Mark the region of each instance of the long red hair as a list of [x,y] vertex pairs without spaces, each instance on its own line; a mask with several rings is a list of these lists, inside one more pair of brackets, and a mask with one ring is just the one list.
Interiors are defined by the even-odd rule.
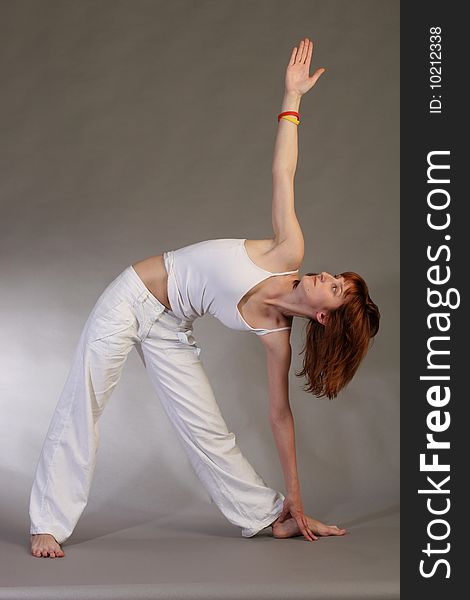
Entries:
[[314,319],[310,319],[306,327],[306,337],[304,346],[300,354],[305,352],[302,371],[294,373],[300,377],[306,376],[307,382],[303,389],[319,397],[327,397],[331,399],[337,396],[340,390],[350,382],[367,352],[371,338],[375,336],[379,329],[380,313],[378,307],[370,298],[367,285],[363,278],[355,272],[345,272],[341,274],[349,284],[344,293],[345,301],[339,308],[330,312],[325,326]]

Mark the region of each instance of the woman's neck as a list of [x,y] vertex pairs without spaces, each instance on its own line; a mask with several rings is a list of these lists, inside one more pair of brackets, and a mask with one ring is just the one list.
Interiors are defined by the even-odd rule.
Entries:
[[290,317],[294,317],[315,318],[317,311],[302,298],[297,289],[298,281],[299,283],[298,275],[283,276],[284,281],[269,285],[259,291],[259,302],[275,307],[285,316]]

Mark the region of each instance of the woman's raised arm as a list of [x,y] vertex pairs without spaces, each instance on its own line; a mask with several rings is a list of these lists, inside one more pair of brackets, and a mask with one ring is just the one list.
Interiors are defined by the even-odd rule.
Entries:
[[[278,125],[273,155],[272,171],[273,173],[279,172],[286,173],[293,178],[296,170],[298,154],[298,133],[296,124],[286,119],[280,119]],[[281,112],[292,111],[299,112],[301,99],[301,95],[296,92],[288,92],[286,89],[281,107]]]
[[[291,111],[299,112],[301,97],[311,89],[325,70],[324,68],[318,68],[310,78],[309,72],[313,51],[313,42],[306,38],[300,42],[298,49],[294,46],[285,76],[285,93],[280,112]],[[298,151],[298,140],[297,125],[286,119],[279,120],[274,150],[272,168],[273,172],[282,171],[294,176],[296,168]]]
[[[272,182],[273,186],[272,209],[272,220],[275,245],[279,246],[282,244],[286,262],[302,262],[304,250],[304,243],[302,231],[295,212],[294,201],[294,178],[296,169],[298,152],[298,137],[297,124],[285,118],[281,118],[278,123],[272,166]],[[303,95],[312,88],[325,69],[320,67],[310,78],[309,71],[313,50],[313,43],[307,39],[300,41],[299,48],[294,48],[286,70],[285,83],[285,93],[280,112],[292,111],[299,112],[300,102]]]

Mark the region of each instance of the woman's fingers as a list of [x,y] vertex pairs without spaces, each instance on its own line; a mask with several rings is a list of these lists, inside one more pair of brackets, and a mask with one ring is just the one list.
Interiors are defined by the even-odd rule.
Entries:
[[292,66],[295,62],[295,60],[297,52],[297,47],[294,47],[293,49],[289,63],[289,66]]
[[313,43],[308,40],[310,39],[306,38],[301,40],[299,46],[299,50],[298,50],[295,62],[298,63],[306,63],[308,57],[311,50],[311,45],[313,48]]
[[301,40],[297,54],[295,63],[300,63],[302,58],[302,54],[304,45],[304,41],[302,40]]
[[307,520],[302,517],[300,517],[296,519],[300,530],[301,532],[304,536],[307,541],[314,541],[318,539],[309,528],[308,525]]
[[313,51],[313,43],[311,40],[308,45],[308,49],[307,53],[306,62],[307,67],[310,67]]
[[304,528],[302,532],[304,536],[307,541],[315,541],[318,539],[307,526],[304,526]]
[[313,42],[306,38],[303,40],[301,40],[298,47],[294,47],[292,51],[289,63],[289,66],[302,63],[308,66],[310,65],[313,52]]
[[305,525],[306,529],[308,532],[312,540],[317,540],[318,538],[310,528],[309,528],[307,519],[305,519]]
[[314,73],[311,79],[312,83],[312,86],[315,85],[315,84],[319,78],[326,70],[325,68],[318,68]]
[[309,42],[308,38],[305,38],[303,48],[302,50],[301,63],[305,63],[308,53],[309,46]]

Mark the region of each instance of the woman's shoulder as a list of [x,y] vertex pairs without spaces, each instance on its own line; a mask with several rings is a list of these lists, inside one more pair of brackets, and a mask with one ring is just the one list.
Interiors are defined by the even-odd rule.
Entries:
[[275,239],[246,239],[244,243],[248,256],[256,265],[266,270],[273,272],[278,272],[291,271],[296,269],[300,269],[303,258],[303,252],[301,253],[297,250],[287,245],[276,243]]

